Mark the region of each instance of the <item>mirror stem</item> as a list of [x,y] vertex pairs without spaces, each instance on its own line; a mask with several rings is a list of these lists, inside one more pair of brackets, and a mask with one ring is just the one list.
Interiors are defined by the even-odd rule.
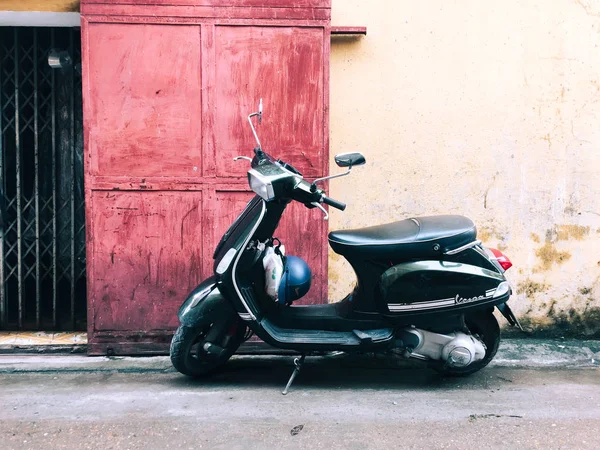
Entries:
[[346,176],[350,174],[352,167],[353,166],[349,166],[348,171],[343,173],[329,176],[321,178],[315,179],[312,183],[310,188],[311,192],[315,192],[317,188],[316,183],[332,179]]

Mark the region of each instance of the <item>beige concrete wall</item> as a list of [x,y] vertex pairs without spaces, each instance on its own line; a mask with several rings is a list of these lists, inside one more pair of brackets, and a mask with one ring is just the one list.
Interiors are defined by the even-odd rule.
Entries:
[[[405,0],[333,0],[333,25],[367,25],[369,35],[356,40],[333,39],[331,65],[331,154],[344,151],[363,151],[369,163],[351,176],[331,182],[331,196],[349,203],[346,212],[332,212],[330,229],[358,227],[421,215],[455,213],[467,215],[477,223],[481,240],[504,251],[515,265],[507,274],[516,291],[512,301],[514,311],[533,329],[547,328],[561,331],[565,327],[588,335],[600,331],[600,2],[591,0],[508,0],[497,2],[432,0],[424,3]],[[330,298],[339,300],[355,282],[351,269],[337,254],[330,253]]]

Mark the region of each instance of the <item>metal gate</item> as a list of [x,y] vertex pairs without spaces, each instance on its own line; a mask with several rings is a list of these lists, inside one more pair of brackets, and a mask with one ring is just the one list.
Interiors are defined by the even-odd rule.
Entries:
[[[0,27],[0,300],[0,330],[85,330],[86,305],[84,200],[83,189],[83,153],[80,30],[70,28],[46,28]],[[61,67],[52,69],[47,61],[51,52],[61,51]]]

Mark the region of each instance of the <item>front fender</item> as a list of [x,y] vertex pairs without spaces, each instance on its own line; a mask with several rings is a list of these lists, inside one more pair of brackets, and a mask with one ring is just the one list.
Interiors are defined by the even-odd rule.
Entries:
[[237,315],[232,307],[219,290],[216,277],[212,276],[204,281],[191,292],[178,311],[178,317],[181,324],[190,327],[195,326],[202,317],[211,316],[215,319],[232,314]]

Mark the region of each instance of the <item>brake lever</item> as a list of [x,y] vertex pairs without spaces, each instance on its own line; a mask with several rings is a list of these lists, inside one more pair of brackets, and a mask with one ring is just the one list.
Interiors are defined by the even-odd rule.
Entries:
[[313,202],[310,204],[318,208],[323,212],[325,216],[323,220],[328,221],[329,216],[327,212],[323,206],[319,203],[317,202]]
[[242,159],[252,162],[252,158],[245,156],[238,156],[233,158],[234,161],[238,161],[238,160]]

